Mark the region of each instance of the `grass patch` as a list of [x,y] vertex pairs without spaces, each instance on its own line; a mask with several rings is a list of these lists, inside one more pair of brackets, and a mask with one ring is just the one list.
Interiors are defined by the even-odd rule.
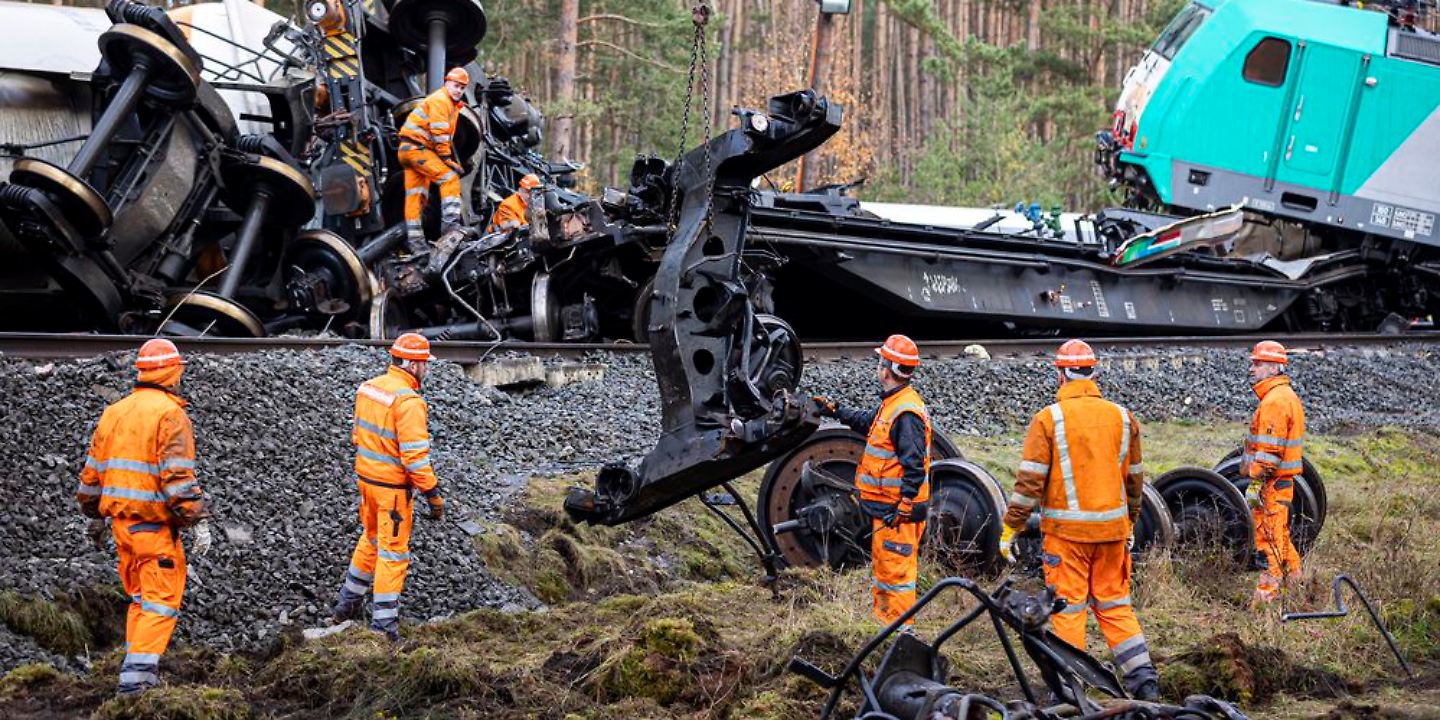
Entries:
[[243,695],[238,690],[200,686],[159,687],[135,697],[107,699],[91,716],[92,720],[249,720],[253,714]]
[[14,632],[31,637],[42,647],[53,652],[69,655],[82,653],[89,645],[90,637],[86,624],[79,614],[53,601],[34,595],[6,591],[0,594],[0,621]]
[[51,600],[36,594],[23,594],[10,591],[0,593],[0,619],[11,631],[30,637],[46,650],[69,656],[111,647],[123,641],[125,608],[130,600],[114,586],[56,592]]
[[62,680],[64,677],[58,670],[48,663],[29,663],[14,668],[0,679],[0,697],[10,698],[26,693]]

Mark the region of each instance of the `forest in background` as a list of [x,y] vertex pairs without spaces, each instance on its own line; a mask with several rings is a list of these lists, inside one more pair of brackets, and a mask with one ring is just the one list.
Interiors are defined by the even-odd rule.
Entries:
[[[1086,211],[1116,201],[1092,166],[1095,132],[1106,127],[1125,73],[1187,0],[852,0],[849,15],[835,15],[822,75],[821,92],[845,107],[844,129],[820,149],[811,185],[866,181],[855,193],[862,199],[960,205],[1012,205],[1019,200]],[[546,154],[583,161],[582,190],[624,185],[636,154],[653,154],[672,160],[679,148],[693,33],[690,10],[698,0],[483,0],[489,22],[479,58],[489,73],[504,75],[546,114]],[[818,10],[817,0],[705,0],[715,11],[706,28],[712,133],[730,126],[732,107],[763,107],[768,96],[805,88]],[[277,13],[298,19],[301,0],[256,0]],[[700,142],[700,96],[697,90],[685,149]],[[794,163],[770,175],[776,187],[792,188],[798,179]],[[26,0],[57,4],[99,6],[103,0]],[[1433,12],[1423,23],[1432,31],[1440,29],[1440,18]],[[161,0],[164,6],[188,5],[188,0]]]
[[[852,0],[850,14],[834,16],[829,52],[823,63],[822,91],[845,108],[844,129],[821,149],[815,179],[819,184],[867,181],[856,193],[865,199],[965,205],[1011,204],[1023,200],[1087,209],[1109,201],[1104,181],[1092,170],[1093,134],[1106,125],[1124,74],[1184,0]],[[491,28],[482,48],[487,70],[506,75],[547,112],[547,150],[589,163],[588,185],[621,184],[637,151],[672,157],[677,148],[691,46],[690,0],[512,0],[487,4]],[[710,0],[716,12],[708,26],[714,129],[727,128],[732,106],[761,107],[768,96],[805,87],[817,13],[814,0]],[[567,28],[572,28],[576,69],[571,86],[560,76]],[[777,186],[793,185],[797,178],[793,165],[771,174]],[[692,120],[690,146],[700,135]]]

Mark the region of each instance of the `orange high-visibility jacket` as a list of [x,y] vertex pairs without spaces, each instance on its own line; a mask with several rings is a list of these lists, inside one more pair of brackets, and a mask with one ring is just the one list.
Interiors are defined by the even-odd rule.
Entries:
[[528,203],[524,193],[528,191],[523,190],[512,194],[504,199],[497,207],[492,216],[491,221],[487,229],[487,233],[497,232],[506,221],[513,221],[518,226],[523,226],[528,224],[526,213]]
[[923,422],[925,435],[925,462],[924,470],[927,481],[923,483],[912,502],[917,503],[926,502],[930,494],[928,481],[931,443],[931,425],[923,401],[917,391],[908,385],[884,398],[869,429],[866,446],[857,469],[856,481],[862,503],[874,503],[875,510],[887,510],[901,500],[904,474],[904,468],[896,456],[896,449],[891,439],[891,426],[903,413],[913,413]]
[[437,491],[437,479],[430,461],[430,440],[427,428],[427,404],[418,393],[419,383],[411,374],[395,366],[390,366],[386,373],[362,384],[356,392],[352,441],[356,448],[354,468],[360,481],[376,486],[397,489],[413,488],[428,497]]
[[1022,529],[1036,504],[1041,508],[1041,529],[1044,534],[1078,542],[1107,542],[1126,539],[1140,511],[1143,476],[1140,427],[1128,410],[1103,398],[1092,380],[1073,380],[1060,387],[1056,402],[1034,415],[1024,442],[1021,461],[1004,523],[1013,528]]
[[452,101],[443,87],[429,95],[411,112],[399,132],[402,144],[406,143],[433,150],[442,160],[453,159],[451,145],[457,124],[461,104]]
[[105,409],[94,432],[76,493],[82,512],[91,517],[111,517],[185,527],[208,515],[204,496],[195,477],[195,455],[192,425],[184,409],[184,401],[171,393],[155,387],[142,386]]
[[1241,471],[1245,476],[1254,479],[1278,478],[1287,479],[1302,473],[1302,442],[1305,424],[1303,407],[1287,376],[1277,375],[1264,380],[1254,386],[1254,391],[1261,400],[1253,416],[1242,457]]

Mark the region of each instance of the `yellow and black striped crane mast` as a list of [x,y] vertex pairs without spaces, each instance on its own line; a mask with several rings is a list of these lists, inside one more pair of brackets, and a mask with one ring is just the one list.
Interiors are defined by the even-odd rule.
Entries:
[[353,242],[385,229],[380,197],[386,171],[383,128],[377,124],[374,106],[369,100],[360,48],[368,17],[379,10],[378,0],[312,0],[304,6],[312,42],[318,47],[315,110],[316,139],[323,145],[310,164],[311,174],[323,202],[324,227]]

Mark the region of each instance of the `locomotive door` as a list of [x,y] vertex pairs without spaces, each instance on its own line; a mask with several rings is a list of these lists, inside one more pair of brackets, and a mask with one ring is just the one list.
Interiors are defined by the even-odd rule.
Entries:
[[1347,130],[1346,116],[1357,72],[1358,54],[1324,44],[1311,44],[1305,50],[1294,97],[1282,159],[1293,183],[1329,189],[1343,143],[1343,135]]

